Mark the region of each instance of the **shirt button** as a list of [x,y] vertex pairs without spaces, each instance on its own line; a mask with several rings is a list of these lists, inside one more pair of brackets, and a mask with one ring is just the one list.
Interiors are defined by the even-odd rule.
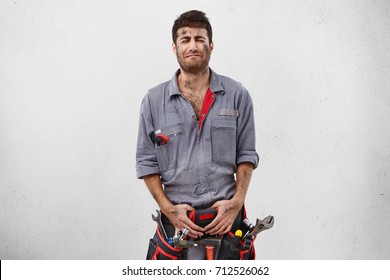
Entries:
[[211,95],[211,99],[214,99],[215,97],[215,95]]
[[195,119],[195,115],[192,115],[192,118]]
[[206,115],[203,113],[200,115],[203,117]]

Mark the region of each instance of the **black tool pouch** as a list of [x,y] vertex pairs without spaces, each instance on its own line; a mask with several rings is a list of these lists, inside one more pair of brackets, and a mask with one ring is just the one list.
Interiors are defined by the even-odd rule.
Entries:
[[256,256],[254,245],[254,241],[252,241],[252,243],[249,249],[246,249],[244,248],[240,250],[240,260],[255,260]]
[[146,259],[149,260],[177,260],[184,259],[184,257],[186,250],[183,250],[183,248],[175,248],[166,242],[162,236],[160,231],[158,227],[154,236],[149,242],[149,246]]
[[255,252],[254,243],[255,239],[250,242],[245,243],[244,241],[238,239],[234,236],[234,232],[240,228],[244,233],[243,225],[242,224],[242,220],[246,218],[246,212],[244,208],[239,214],[237,219],[233,224],[231,232],[223,235],[221,244],[217,258],[219,260],[255,260]]
[[223,236],[221,244],[217,258],[219,260],[255,260],[255,256],[254,239],[249,246],[242,241],[237,242],[232,232],[229,232]]

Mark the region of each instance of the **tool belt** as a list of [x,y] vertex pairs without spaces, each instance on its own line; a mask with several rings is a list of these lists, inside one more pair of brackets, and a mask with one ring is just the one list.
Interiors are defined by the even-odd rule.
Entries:
[[[234,234],[239,229],[245,232],[245,226],[242,222],[246,217],[246,212],[244,206],[240,211],[233,223],[231,231],[219,238],[221,239],[221,245],[215,249],[215,255],[214,259],[223,260],[246,260],[255,259],[255,255],[254,240],[248,243],[237,239]],[[158,227],[153,237],[149,242],[149,246],[146,259],[149,260],[183,260],[187,259],[187,248],[176,248],[163,239],[163,235]],[[217,216],[217,209],[209,208],[210,209],[199,210],[195,210],[188,213],[189,218],[196,224],[202,227],[207,226]],[[175,229],[164,214],[161,218],[168,236],[173,236],[175,233]],[[211,237],[206,235],[200,238],[209,238]]]

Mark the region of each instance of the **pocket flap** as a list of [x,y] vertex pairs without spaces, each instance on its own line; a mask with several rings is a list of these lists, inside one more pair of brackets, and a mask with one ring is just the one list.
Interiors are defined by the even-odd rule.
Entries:
[[239,115],[239,111],[234,109],[219,109],[218,112],[218,116],[223,116],[238,117]]

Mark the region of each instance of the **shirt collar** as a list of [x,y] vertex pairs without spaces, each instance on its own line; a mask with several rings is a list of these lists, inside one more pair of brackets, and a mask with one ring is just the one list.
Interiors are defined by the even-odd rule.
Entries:
[[[211,77],[210,88],[210,89],[213,93],[217,93],[224,94],[224,88],[223,88],[220,76],[216,73],[210,68]],[[171,98],[172,97],[176,95],[180,95],[180,92],[177,81],[177,77],[180,72],[179,68],[175,73],[170,82],[169,88],[170,92],[169,94]]]

